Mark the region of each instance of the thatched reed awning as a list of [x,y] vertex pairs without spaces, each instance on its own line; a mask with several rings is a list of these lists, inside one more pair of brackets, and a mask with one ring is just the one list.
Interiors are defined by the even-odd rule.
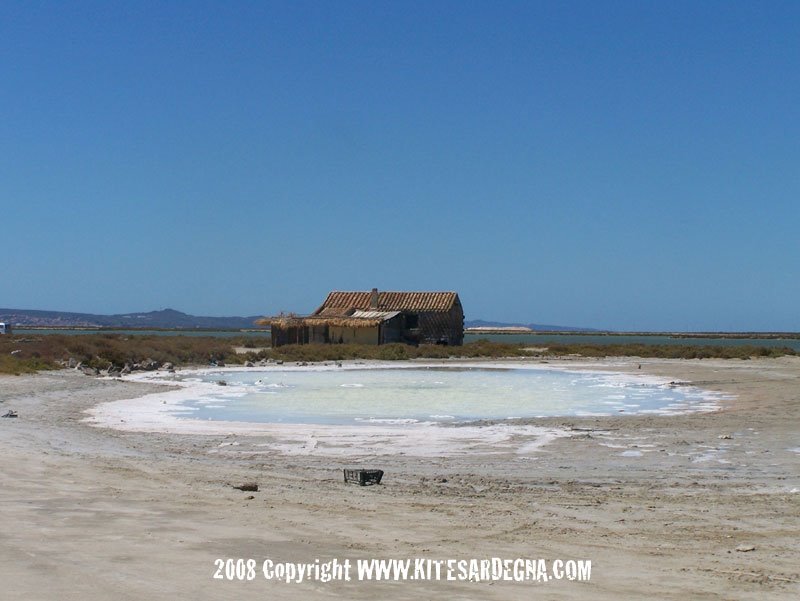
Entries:
[[326,326],[360,328],[371,327],[375,327],[382,323],[383,319],[372,319],[345,317],[279,317],[275,318],[266,318],[257,322],[261,325],[267,325],[284,329],[292,327],[319,327]]
[[362,328],[375,327],[399,315],[398,311],[389,312],[371,311],[356,311],[352,315],[340,316],[324,316],[320,315],[302,316],[281,316],[260,319],[256,323],[260,325],[267,325],[284,329],[292,327],[317,327],[326,326],[356,328]]

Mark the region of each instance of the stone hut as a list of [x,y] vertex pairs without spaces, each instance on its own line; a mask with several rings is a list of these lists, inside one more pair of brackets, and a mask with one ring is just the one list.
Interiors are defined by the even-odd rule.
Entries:
[[338,291],[331,292],[317,310],[307,316],[285,315],[264,319],[259,323],[271,325],[272,347],[288,344],[330,343],[384,344],[389,343],[463,345],[464,321],[463,309],[457,292],[386,292],[373,289],[369,291],[348,292]]

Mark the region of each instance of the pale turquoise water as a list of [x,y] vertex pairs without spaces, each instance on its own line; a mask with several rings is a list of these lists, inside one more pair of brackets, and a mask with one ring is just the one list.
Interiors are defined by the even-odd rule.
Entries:
[[687,337],[660,335],[592,334],[525,334],[465,334],[465,342],[470,342],[481,339],[486,339],[499,342],[528,344],[532,346],[546,346],[550,344],[589,344],[594,345],[627,344],[661,345],[700,346],[726,346],[787,347],[800,352],[800,338],[724,338],[702,337]]
[[211,372],[195,378],[205,384],[225,380],[228,385],[184,403],[183,416],[195,419],[274,423],[345,424],[395,424],[419,422],[449,423],[485,419],[503,419],[551,416],[610,415],[645,413],[669,413],[710,408],[709,393],[693,388],[668,386],[617,374],[584,373],[534,369],[434,368],[307,370],[294,368],[281,371],[229,371]]

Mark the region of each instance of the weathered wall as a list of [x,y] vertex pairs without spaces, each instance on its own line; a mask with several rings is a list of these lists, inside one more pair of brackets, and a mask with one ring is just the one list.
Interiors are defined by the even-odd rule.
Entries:
[[328,342],[328,326],[312,326],[308,328],[309,332],[309,343],[324,343]]
[[379,344],[379,335],[378,326],[366,328],[359,328],[330,326],[329,331],[330,342],[335,344],[340,342],[348,344],[352,343],[357,344],[368,344],[375,345]]
[[433,312],[425,312],[419,314],[420,342],[424,343],[433,344],[442,341],[450,345],[459,345],[463,344],[463,312],[460,305],[455,305],[449,313]]
[[403,338],[403,331],[404,317],[400,315],[390,320],[385,322],[381,326],[381,344],[385,344],[402,342]]

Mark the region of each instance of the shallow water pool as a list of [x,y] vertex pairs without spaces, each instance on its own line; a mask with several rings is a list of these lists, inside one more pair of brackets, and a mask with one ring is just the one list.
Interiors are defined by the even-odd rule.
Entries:
[[[187,382],[204,383],[202,395],[181,402],[176,415],[193,419],[263,423],[326,424],[383,424],[440,423],[538,417],[631,414],[672,414],[715,409],[714,398],[708,392],[693,387],[672,385],[653,379],[606,372],[580,372],[549,369],[481,367],[414,367],[398,368],[352,368],[327,370],[295,368],[260,370],[206,372],[178,377]],[[224,380],[227,385],[210,388],[206,384]]]

